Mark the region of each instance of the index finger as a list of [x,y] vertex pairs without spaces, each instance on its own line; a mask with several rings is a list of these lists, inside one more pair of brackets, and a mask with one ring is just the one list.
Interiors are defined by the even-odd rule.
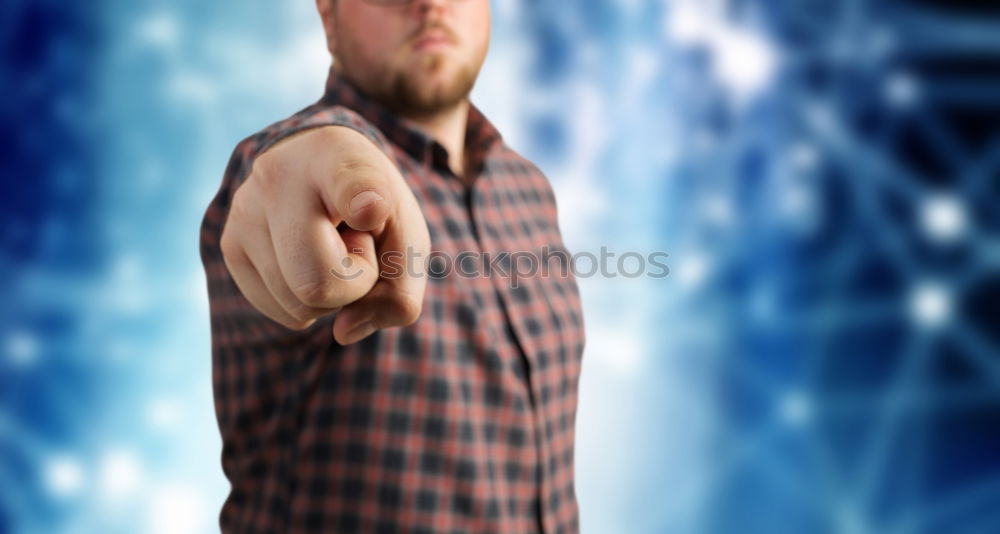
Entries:
[[343,308],[334,322],[334,337],[342,344],[354,343],[381,328],[410,325],[419,318],[427,282],[427,278],[423,263],[429,257],[430,239],[425,220],[411,191],[404,185],[406,191],[399,194],[400,204],[398,212],[387,219],[384,228],[376,238],[380,276],[371,291],[359,300]]
[[289,287],[298,299],[306,305],[318,308],[336,308],[356,300],[368,292],[376,282],[378,275],[378,268],[375,250],[347,250],[343,236],[338,231],[318,196],[307,188],[298,188],[288,193],[287,202],[271,209],[267,219],[279,268]]

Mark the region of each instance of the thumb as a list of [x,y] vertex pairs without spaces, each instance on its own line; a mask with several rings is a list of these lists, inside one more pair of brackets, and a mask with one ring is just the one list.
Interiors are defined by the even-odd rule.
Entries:
[[391,185],[390,177],[398,172],[386,155],[367,139],[357,133],[356,138],[349,138],[348,142],[351,146],[342,145],[331,179],[326,182],[327,186],[324,193],[328,206],[332,206],[348,226],[359,231],[370,231],[380,229],[390,215],[396,208],[396,196]]
[[[343,200],[338,208],[339,212],[348,226],[355,230],[362,231],[370,231],[382,227],[391,212],[386,199],[387,191],[373,188],[359,191],[350,195],[350,200]],[[341,206],[346,203],[346,207]]]

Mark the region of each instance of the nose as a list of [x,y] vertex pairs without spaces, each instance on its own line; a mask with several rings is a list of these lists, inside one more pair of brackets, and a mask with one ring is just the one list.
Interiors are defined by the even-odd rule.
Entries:
[[432,13],[441,14],[452,0],[413,0],[413,6],[421,16],[426,16]]

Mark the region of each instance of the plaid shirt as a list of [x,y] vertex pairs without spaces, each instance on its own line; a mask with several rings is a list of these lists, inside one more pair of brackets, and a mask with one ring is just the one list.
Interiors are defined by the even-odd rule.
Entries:
[[[201,231],[201,250],[210,295],[215,408],[223,441],[222,466],[232,486],[219,518],[223,532],[466,532],[470,533],[577,532],[578,513],[574,490],[574,434],[578,380],[585,339],[578,289],[572,274],[555,270],[514,280],[512,252],[528,252],[543,260],[554,251],[567,255],[558,230],[556,204],[549,182],[536,167],[505,145],[494,126],[472,105],[465,139],[471,155],[470,177],[464,181],[449,171],[445,147],[360,93],[331,69],[325,96],[317,103],[241,142],[236,148],[219,191],[206,212]],[[383,329],[353,346],[341,346],[332,338],[332,316],[323,317],[305,331],[290,331],[261,315],[242,296],[223,263],[219,241],[233,193],[248,174],[255,156],[282,138],[304,128],[338,124],[362,132],[390,157],[414,192],[429,227],[434,259],[420,319],[409,327]],[[478,267],[486,275],[470,277],[441,265],[465,250],[464,273]]]

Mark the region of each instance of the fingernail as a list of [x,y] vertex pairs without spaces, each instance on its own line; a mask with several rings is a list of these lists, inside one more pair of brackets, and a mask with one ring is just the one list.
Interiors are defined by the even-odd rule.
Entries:
[[362,211],[378,202],[383,200],[382,197],[373,191],[363,191],[354,196],[350,203],[349,209],[350,209],[352,215],[357,215]]

